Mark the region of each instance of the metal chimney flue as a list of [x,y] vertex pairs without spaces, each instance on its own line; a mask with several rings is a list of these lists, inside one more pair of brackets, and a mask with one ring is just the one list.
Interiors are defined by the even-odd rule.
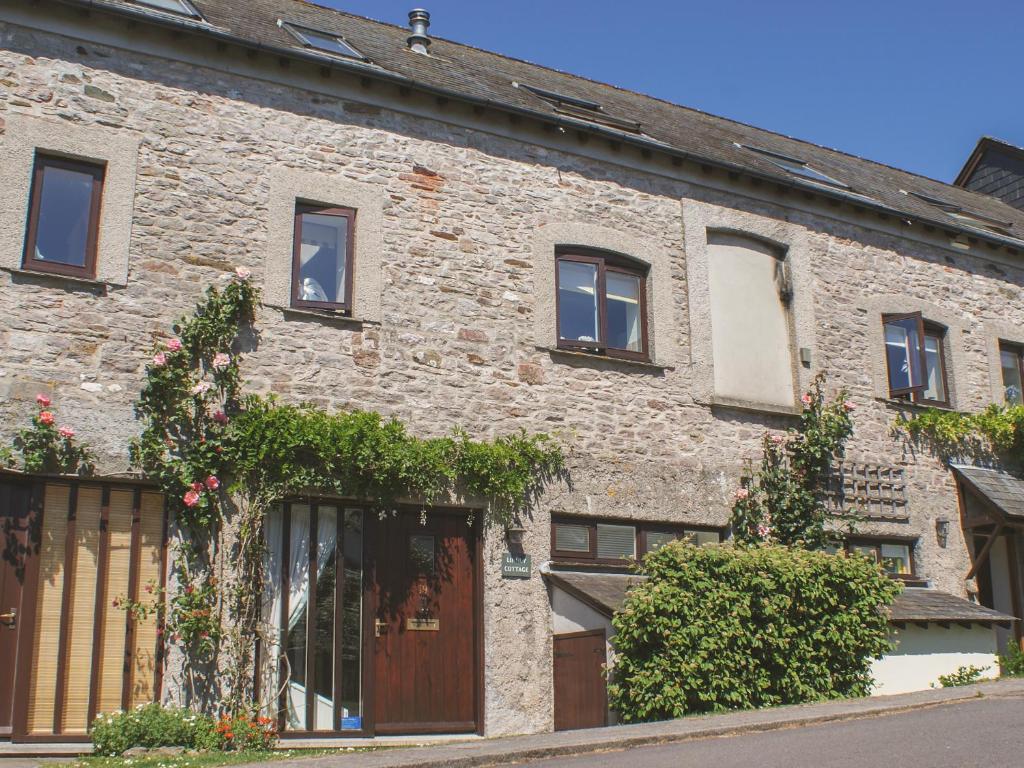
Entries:
[[430,24],[430,13],[420,7],[409,12],[409,22],[411,33],[407,40],[409,48],[416,53],[427,54],[431,41],[427,32]]

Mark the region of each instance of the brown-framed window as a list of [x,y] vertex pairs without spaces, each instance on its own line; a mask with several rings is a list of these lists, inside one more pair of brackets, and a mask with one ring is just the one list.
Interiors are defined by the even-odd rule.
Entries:
[[885,572],[891,576],[900,577],[913,577],[916,573],[913,554],[914,548],[914,542],[903,540],[889,540],[851,539],[845,543],[845,550],[850,553],[855,553],[869,557],[881,566]]
[[949,406],[949,397],[945,351],[945,341],[946,329],[939,325],[925,321],[920,311],[906,314],[884,315],[885,347],[890,397],[904,398],[923,405]]
[[556,560],[610,564],[622,564],[629,558],[640,557],[672,541],[683,539],[701,546],[712,543],[718,543],[721,539],[721,532],[716,529],[657,523],[586,518],[563,517],[552,520],[551,545],[552,559]]
[[598,353],[613,357],[644,360],[649,358],[648,344],[646,294],[646,270],[623,257],[598,251],[572,249],[559,251],[556,256],[556,290],[558,347]]
[[105,169],[103,165],[41,154],[37,154],[34,165],[23,264],[25,269],[50,272],[78,277],[91,278],[95,276],[100,212]]
[[1004,396],[1004,402],[1008,405],[1019,405],[1024,404],[1024,347],[1002,343],[1000,343],[1000,355]]
[[294,233],[292,279],[292,307],[321,309],[351,313],[355,224],[356,211],[350,208],[319,206],[300,204],[296,206]]

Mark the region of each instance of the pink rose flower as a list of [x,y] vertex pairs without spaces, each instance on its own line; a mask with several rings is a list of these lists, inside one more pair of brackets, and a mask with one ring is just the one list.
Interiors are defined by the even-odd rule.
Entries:
[[51,406],[51,399],[44,394],[41,393],[36,395],[36,401],[38,405],[44,408]]
[[205,483],[206,487],[210,490],[217,490],[220,486],[220,481],[216,476],[212,475],[206,478]]
[[857,407],[854,403],[847,401],[845,401],[843,405],[844,409],[848,412],[853,410]]
[[214,358],[212,363],[214,368],[220,369],[224,368],[228,366],[230,362],[230,356],[224,353],[217,353]]
[[223,410],[218,410],[213,414],[213,418],[217,423],[224,424],[228,424],[228,418]]
[[69,439],[73,438],[76,434],[74,429],[68,426],[61,426],[59,430],[58,429],[59,434],[62,438]]
[[241,266],[236,268],[235,273],[240,280],[247,280],[251,277],[252,271],[245,267]]
[[167,346],[168,350],[172,352],[176,352],[182,350],[182,344],[180,340],[176,338],[172,338],[172,339],[168,341]]
[[158,352],[153,356],[152,361],[153,365],[159,367],[166,365],[167,361],[166,356],[164,352]]
[[772,435],[770,439],[773,444],[779,445],[785,442],[785,438],[780,435]]
[[749,490],[745,488],[739,488],[734,492],[733,496],[736,501],[747,499],[749,496]]
[[801,397],[801,401],[804,406],[810,406],[812,401],[810,394],[805,394]]
[[204,486],[202,482],[196,481],[191,484],[191,489],[197,493],[201,493],[204,489]]
[[207,382],[200,382],[192,388],[191,393],[196,396],[199,396],[204,394],[212,388],[211,384]]
[[53,425],[55,419],[53,413],[49,411],[41,411],[38,417],[39,421],[43,424],[49,426]]
[[200,497],[198,493],[193,490],[189,490],[191,491],[186,492],[183,498],[185,505],[191,508],[198,504]]
[[761,539],[765,539],[771,534],[771,529],[768,525],[760,524],[757,529],[758,535]]

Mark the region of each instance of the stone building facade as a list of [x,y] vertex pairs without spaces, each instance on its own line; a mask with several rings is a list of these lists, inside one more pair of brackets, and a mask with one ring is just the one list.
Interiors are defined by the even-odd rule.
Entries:
[[[962,528],[956,480],[941,461],[892,433],[892,424],[915,407],[889,395],[882,315],[917,312],[942,327],[950,407],[971,412],[1003,399],[999,342],[1024,342],[1024,263],[1014,246],[955,228],[926,225],[833,186],[767,181],[760,175],[588,135],[586,123],[576,133],[379,79],[373,68],[324,71],[315,61],[286,58],[194,31],[124,17],[113,0],[84,15],[70,2],[5,7],[0,15],[0,285],[0,434],[6,444],[35,411],[35,394],[47,393],[99,457],[98,474],[106,479],[129,475],[127,446],[140,429],[132,410],[154,343],[167,339],[172,322],[190,310],[206,286],[239,267],[249,268],[264,291],[257,346],[243,358],[247,388],[333,409],[369,409],[400,418],[418,436],[442,435],[458,425],[479,438],[521,430],[555,433],[568,448],[570,481],[552,484],[524,521],[523,550],[533,558],[530,579],[503,579],[504,531],[488,531],[483,540],[483,733],[494,735],[548,730],[553,726],[551,590],[538,568],[552,557],[551,515],[726,529],[733,497],[766,432],[789,428],[814,374],[827,371],[829,389],[845,388],[856,407],[849,462],[898,472],[906,503],[859,525],[863,538],[910,543],[915,574],[946,593],[969,596],[972,545]],[[764,243],[784,254],[792,296],[787,308],[794,385],[787,404],[716,395],[710,231]],[[628,255],[646,268],[649,361],[635,361],[558,349],[554,253],[564,244]],[[107,168],[97,279],[70,279],[23,268],[24,235],[33,152],[44,150],[103,161]],[[357,208],[353,308],[349,318],[289,307],[294,204],[304,198]],[[435,57],[454,59],[460,47],[448,42]]]

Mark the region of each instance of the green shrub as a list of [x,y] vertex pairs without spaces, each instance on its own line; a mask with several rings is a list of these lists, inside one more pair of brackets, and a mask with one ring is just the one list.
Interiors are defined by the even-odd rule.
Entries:
[[1024,676],[1024,652],[1016,641],[1011,641],[1005,654],[1000,655],[999,659],[1000,669],[1001,676],[1016,677]]
[[978,681],[983,673],[987,671],[990,667],[979,667],[971,665],[969,666],[961,666],[954,672],[947,675],[940,675],[938,679],[939,686],[944,688],[964,686],[972,684]]
[[91,736],[95,752],[100,755],[118,756],[128,749],[139,746],[148,748],[170,746],[195,747],[196,730],[208,717],[186,709],[167,707],[152,703],[130,710],[98,715],[93,724]]
[[614,617],[616,658],[609,686],[610,701],[624,722],[674,718],[690,713],[769,706],[868,694],[871,688],[870,663],[890,649],[885,610],[902,588],[866,558],[774,546],[747,548],[729,546],[697,548],[678,541],[647,556],[638,568],[650,577],[629,592],[622,611]]
[[183,708],[166,707],[153,703],[125,712],[121,711],[99,715],[93,723],[91,735],[96,755],[119,756],[132,747],[153,748],[171,746],[178,746],[196,750],[255,751],[270,749],[278,738],[272,719],[264,717],[251,717],[247,715],[225,716],[218,719]]

